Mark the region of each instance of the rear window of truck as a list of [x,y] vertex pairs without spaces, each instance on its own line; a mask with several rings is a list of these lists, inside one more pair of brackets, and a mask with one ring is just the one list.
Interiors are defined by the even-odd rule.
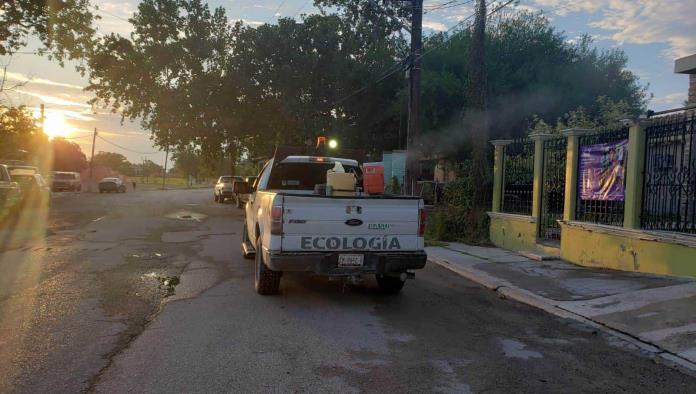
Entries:
[[[294,162],[292,163],[281,163],[277,165],[272,169],[268,183],[267,189],[276,190],[314,190],[316,184],[326,184],[326,172],[334,167],[334,163],[308,163]],[[354,166],[344,165],[345,172],[355,172],[358,179],[358,186],[361,186],[362,175],[361,168]]]

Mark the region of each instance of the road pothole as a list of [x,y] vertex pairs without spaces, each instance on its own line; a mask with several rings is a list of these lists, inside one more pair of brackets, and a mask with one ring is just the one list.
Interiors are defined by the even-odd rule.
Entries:
[[128,256],[132,259],[139,260],[157,260],[166,258],[165,254],[161,252],[146,252],[142,253],[135,253]]
[[165,215],[166,218],[181,220],[186,221],[195,221],[199,222],[205,220],[208,216],[204,214],[196,212],[185,210],[179,210]]
[[180,278],[178,275],[172,276],[161,275],[156,272],[150,272],[143,275],[143,279],[155,281],[158,283],[158,288],[167,292],[167,296],[173,295],[176,287],[180,282]]

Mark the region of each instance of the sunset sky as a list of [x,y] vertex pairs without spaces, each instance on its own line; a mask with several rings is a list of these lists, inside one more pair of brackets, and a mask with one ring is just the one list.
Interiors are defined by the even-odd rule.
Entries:
[[[659,110],[680,106],[686,98],[689,77],[673,73],[674,59],[696,53],[696,19],[692,0],[606,0],[521,0],[516,7],[520,9],[543,10],[557,28],[566,32],[568,39],[573,40],[586,33],[594,37],[599,48],[621,47],[629,57],[629,69],[639,76],[643,84],[649,85],[649,92],[655,96],[649,103],[649,109]],[[99,109],[95,113],[86,102],[91,96],[82,90],[88,81],[76,72],[73,64],[66,64],[64,68],[46,58],[28,54],[18,54],[10,58],[0,56],[0,61],[9,65],[7,75],[8,83],[30,81],[2,99],[14,105],[24,104],[34,109],[44,102],[52,133],[67,135],[82,146],[83,151],[90,152],[92,128],[97,127],[103,139],[98,139],[96,149],[121,153],[135,163],[147,158],[160,163],[164,162],[164,153],[152,147],[148,132],[140,129],[138,123],[125,122],[121,125],[120,117]],[[316,12],[310,0],[264,0],[208,1],[211,7],[224,6],[231,21],[241,19],[253,26],[266,22],[273,23],[279,17],[297,17],[301,14]],[[103,18],[96,23],[101,33],[115,32],[126,35],[131,31],[127,20],[137,8],[137,0],[125,1],[94,1],[100,10],[95,12]],[[473,2],[425,13],[423,21],[425,34],[446,30],[471,14]],[[447,0],[425,0],[425,10],[444,4]],[[32,50],[36,46],[30,46],[24,50]]]

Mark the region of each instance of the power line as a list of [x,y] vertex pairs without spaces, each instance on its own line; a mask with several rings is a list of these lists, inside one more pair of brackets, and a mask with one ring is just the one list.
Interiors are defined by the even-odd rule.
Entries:
[[424,6],[424,10],[427,6],[428,9],[431,9],[445,6],[456,2],[460,0],[451,0],[444,3]]
[[160,151],[144,152],[133,150],[120,145],[113,142],[109,140],[98,134],[97,133],[97,137],[106,142],[114,146],[126,151],[133,153],[145,155],[150,155],[160,153]]
[[[452,39],[458,32],[449,36],[439,44],[429,48],[429,49],[422,53],[421,58],[430,52],[441,47]],[[466,22],[472,19],[476,15],[473,13],[467,17],[456,24],[446,31],[444,34],[448,34]],[[498,11],[510,4],[519,0],[510,0],[495,8],[486,15],[487,19],[488,18]]]
[[129,22],[129,20],[127,19],[112,13],[98,8],[95,6],[93,6],[94,11],[101,13],[126,22]]
[[268,24],[273,17],[276,16],[276,15],[287,0],[282,0],[281,2],[271,16],[266,20],[265,24]]
[[58,137],[58,138],[66,140],[71,140],[84,138],[93,136],[92,135],[92,133],[89,133],[84,135],[79,136],[65,137]]
[[462,6],[473,2],[476,0],[466,0],[466,1],[455,3],[452,1],[440,5],[432,8],[426,9],[424,9],[424,14],[432,13],[433,12],[439,10],[447,9]]
[[300,13],[307,5],[310,1],[311,0],[306,0],[302,5],[296,12],[295,15],[296,17],[300,15]]
[[[406,59],[402,59],[386,70],[379,78],[372,82],[364,85],[346,96],[334,102],[331,107],[334,107],[341,103],[342,103],[358,94],[359,94],[382,81],[392,75],[400,69],[396,66],[403,64]],[[452,39],[458,33],[454,33],[437,45],[430,47],[418,57],[422,58],[432,51],[441,47]],[[471,19],[475,16],[474,12],[467,17],[456,24],[443,33],[446,35],[452,32]],[[487,17],[489,17],[506,6],[518,0],[510,0],[497,7],[487,14]]]

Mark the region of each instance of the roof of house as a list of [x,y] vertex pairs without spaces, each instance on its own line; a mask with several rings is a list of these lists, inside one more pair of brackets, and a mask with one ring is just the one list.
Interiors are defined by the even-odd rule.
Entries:
[[675,60],[675,66],[674,71],[675,73],[690,74],[696,74],[696,54],[694,54],[689,56],[681,58]]

